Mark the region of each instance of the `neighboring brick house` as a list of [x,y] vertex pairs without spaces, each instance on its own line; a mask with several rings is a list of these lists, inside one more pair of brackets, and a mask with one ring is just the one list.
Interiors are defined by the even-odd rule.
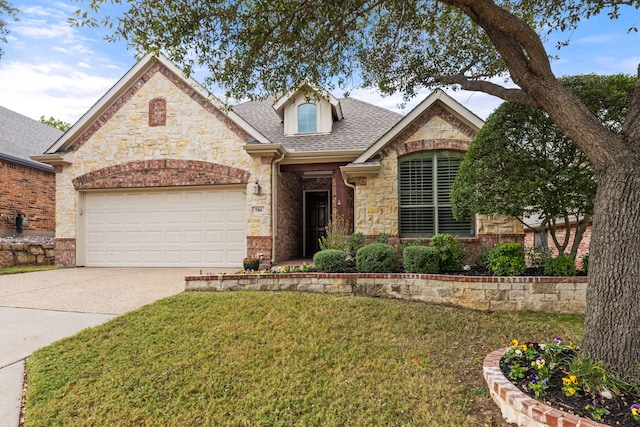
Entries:
[[372,237],[385,232],[395,244],[403,239],[426,238],[438,232],[452,232],[474,248],[504,240],[523,240],[522,225],[508,218],[478,216],[459,223],[453,220],[447,194],[463,153],[483,122],[442,91],[435,92],[405,116],[350,98],[339,99],[307,82],[279,99],[243,103],[228,112],[195,81],[184,78],[180,70],[166,58],[148,56],[139,62],[45,154],[34,158],[55,166],[57,203],[56,264],[86,266],[143,266],[240,267],[244,256],[260,256],[265,264],[311,256],[318,249],[317,241],[328,221],[346,220],[356,231]]
[[45,152],[63,133],[59,130],[0,106],[0,191],[2,196],[0,200],[0,236],[13,236],[15,232],[15,217],[18,212],[22,213],[29,222],[23,229],[23,235],[35,235],[53,237],[55,229],[55,174],[52,166],[31,160],[29,156]]

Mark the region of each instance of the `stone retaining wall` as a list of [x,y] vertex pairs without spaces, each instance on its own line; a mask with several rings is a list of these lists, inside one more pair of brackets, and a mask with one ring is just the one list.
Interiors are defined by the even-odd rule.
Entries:
[[486,311],[502,311],[525,310],[553,313],[572,313],[585,314],[587,277],[487,277],[405,274],[369,274],[351,273],[347,274],[299,273],[297,274],[247,274],[187,276],[185,290],[190,291],[227,291],[236,290],[301,291],[345,295],[365,295],[375,297],[383,297],[450,305]]
[[33,244],[23,243],[0,243],[0,268],[10,267],[22,265],[30,265],[34,264],[47,265],[54,265],[54,243]]

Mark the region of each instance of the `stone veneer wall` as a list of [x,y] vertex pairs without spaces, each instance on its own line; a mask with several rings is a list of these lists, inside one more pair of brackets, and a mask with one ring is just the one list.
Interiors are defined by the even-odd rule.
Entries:
[[54,244],[50,243],[35,244],[19,243],[2,243],[0,246],[0,267],[10,267],[22,265],[31,265],[35,264],[44,265],[54,265]]
[[387,274],[340,273],[336,274],[316,273],[297,273],[295,274],[245,274],[198,276],[187,276],[185,290],[190,291],[226,291],[237,290],[300,291],[346,295],[363,295],[375,297],[383,297],[442,304],[486,311],[503,311],[526,310],[553,313],[585,313],[587,277],[488,277],[404,274],[397,273]]

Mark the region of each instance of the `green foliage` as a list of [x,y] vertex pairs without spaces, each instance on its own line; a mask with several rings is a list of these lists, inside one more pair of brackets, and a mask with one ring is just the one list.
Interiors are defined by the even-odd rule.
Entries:
[[482,245],[479,252],[475,255],[474,264],[475,267],[480,268],[486,268],[488,263],[489,250],[486,245]]
[[[0,0],[0,42],[5,43],[7,42],[7,35],[9,34],[8,25],[9,23],[4,17],[5,14],[10,20],[17,21],[18,17],[19,10],[13,7],[11,3],[7,0]],[[0,56],[1,58],[4,52],[0,49]]]
[[316,269],[322,272],[329,273],[344,272],[347,264],[347,255],[344,251],[337,249],[326,249],[318,252],[314,255],[313,260]]
[[349,236],[347,240],[348,248],[348,252],[351,258],[355,259],[355,255],[359,249],[365,245],[366,240],[365,236],[361,233],[356,233]]
[[377,237],[376,241],[378,242],[376,243],[388,243],[389,236],[385,233],[380,233]]
[[[565,136],[544,111],[536,108],[506,102],[499,106],[488,118],[484,126],[478,133],[466,154],[452,188],[452,206],[456,218],[462,218],[474,213],[491,214],[503,214],[520,217],[524,215],[541,215],[543,225],[552,232],[556,222],[562,224],[572,218],[589,216],[593,214],[595,196],[597,186],[592,166],[587,158],[570,139]],[[635,84],[635,77],[622,75],[602,76],[590,75],[559,78],[560,82],[575,94],[613,131],[620,131]],[[571,251],[574,256],[581,239],[575,239]],[[557,252],[565,252],[560,242],[555,239]]]
[[524,248],[518,243],[513,242],[511,243],[501,243],[491,250],[488,257],[488,263],[487,267],[494,275],[501,276],[516,276],[520,275],[526,271],[526,266],[524,254]]
[[360,248],[356,254],[356,267],[359,272],[368,273],[385,273],[394,272],[398,269],[397,252],[396,248],[386,243],[373,243]]
[[545,259],[544,264],[544,274],[551,276],[575,276],[577,273],[574,260],[571,256],[565,253],[560,253],[557,257],[553,258],[549,258]]
[[403,262],[404,270],[409,273],[418,273],[422,274],[437,273],[439,272],[440,255],[439,251],[435,248],[427,246],[410,245],[403,248]]
[[432,237],[431,242],[431,247],[436,248],[440,254],[440,261],[439,268],[440,272],[458,272],[462,270],[465,254],[463,250],[464,246],[462,243],[455,239],[455,237],[449,234],[440,233]]
[[65,132],[72,126],[71,124],[55,118],[51,116],[47,119],[46,119],[44,115],[40,117],[40,122],[47,125],[58,129],[64,132]]

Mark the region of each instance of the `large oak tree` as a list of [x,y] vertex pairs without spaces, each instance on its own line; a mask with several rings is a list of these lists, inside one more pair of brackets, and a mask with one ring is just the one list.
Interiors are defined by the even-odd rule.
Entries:
[[[203,66],[209,76],[205,83],[223,86],[229,95],[237,98],[283,91],[306,77],[329,89],[337,77],[340,85],[348,86],[356,80],[366,86],[377,86],[385,93],[402,92],[408,99],[423,87],[454,85],[469,90],[486,92],[508,101],[540,107],[592,162],[598,183],[593,222],[588,300],[583,349],[593,357],[615,366],[622,374],[631,375],[640,359],[640,311],[636,305],[640,297],[640,228],[637,223],[640,213],[640,88],[635,89],[623,126],[619,131],[611,131],[574,95],[559,83],[551,68],[542,38],[549,31],[571,28],[582,19],[601,13],[608,13],[614,19],[626,5],[638,10],[640,0],[518,0],[297,0],[248,1],[244,0],[175,0],[163,2],[152,0],[132,0],[126,3],[125,12],[119,16],[93,15],[104,5],[119,0],[88,0],[92,11],[77,14],[77,24],[111,26],[113,38],[124,38],[141,53],[161,51],[188,70]],[[518,87],[508,88],[487,79],[507,74]]]

